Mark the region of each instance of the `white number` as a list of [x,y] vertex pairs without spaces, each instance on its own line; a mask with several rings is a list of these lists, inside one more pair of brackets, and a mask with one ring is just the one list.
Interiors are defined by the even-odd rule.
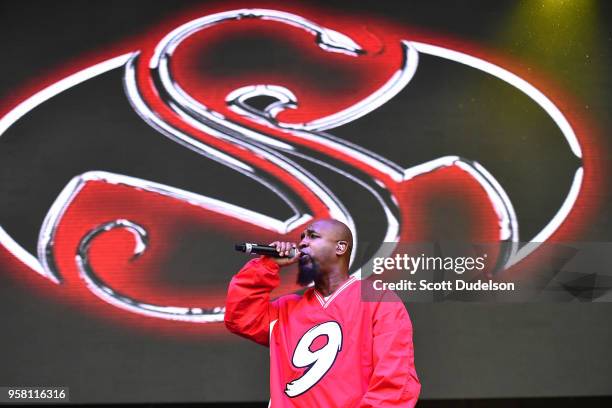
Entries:
[[[299,368],[310,367],[302,376],[286,384],[285,393],[290,397],[295,397],[305,392],[316,384],[328,371],[335,361],[336,357],[342,346],[342,332],[339,324],[334,321],[330,321],[315,326],[305,333],[299,341],[295,349],[292,360],[293,365]],[[320,349],[313,352],[310,347],[315,339],[322,335],[327,336],[328,341],[326,345]]]

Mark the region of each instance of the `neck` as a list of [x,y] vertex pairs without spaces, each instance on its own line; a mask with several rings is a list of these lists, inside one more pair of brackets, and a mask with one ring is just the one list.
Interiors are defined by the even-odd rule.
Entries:
[[315,281],[315,287],[317,291],[326,297],[333,293],[337,289],[349,279],[348,272],[347,268],[336,268]]

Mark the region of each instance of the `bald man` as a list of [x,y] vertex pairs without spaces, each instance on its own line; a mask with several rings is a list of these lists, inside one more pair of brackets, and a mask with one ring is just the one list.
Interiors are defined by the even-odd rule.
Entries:
[[[225,324],[229,330],[270,348],[270,407],[415,407],[420,390],[420,384],[415,370],[412,337],[412,326],[404,305],[393,292],[385,292],[378,301],[364,301],[361,297],[361,286],[357,278],[349,276],[349,264],[353,241],[351,231],[345,224],[333,219],[322,219],[314,222],[303,231],[299,244],[278,241],[273,243],[280,255],[288,256],[292,248],[299,249],[293,258],[276,258],[262,257],[249,261],[231,281],[226,302]],[[279,269],[298,262],[298,283],[303,286],[315,283],[301,295],[286,295],[271,301],[270,292],[280,284]]]

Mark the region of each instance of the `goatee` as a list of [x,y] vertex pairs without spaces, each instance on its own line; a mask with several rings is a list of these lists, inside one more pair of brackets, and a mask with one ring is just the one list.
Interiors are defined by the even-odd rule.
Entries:
[[298,267],[297,284],[303,287],[307,286],[309,284],[315,280],[319,274],[319,266],[315,260],[309,256],[305,256],[299,259]]

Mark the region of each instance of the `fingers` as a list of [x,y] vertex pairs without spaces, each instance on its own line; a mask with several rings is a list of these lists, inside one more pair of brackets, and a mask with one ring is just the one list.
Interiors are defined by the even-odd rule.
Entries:
[[[296,244],[292,242],[286,242],[276,241],[269,244],[270,246],[274,246],[281,257],[282,256],[290,256],[290,253],[292,249],[296,249],[296,245]],[[298,251],[296,250],[296,256]]]

